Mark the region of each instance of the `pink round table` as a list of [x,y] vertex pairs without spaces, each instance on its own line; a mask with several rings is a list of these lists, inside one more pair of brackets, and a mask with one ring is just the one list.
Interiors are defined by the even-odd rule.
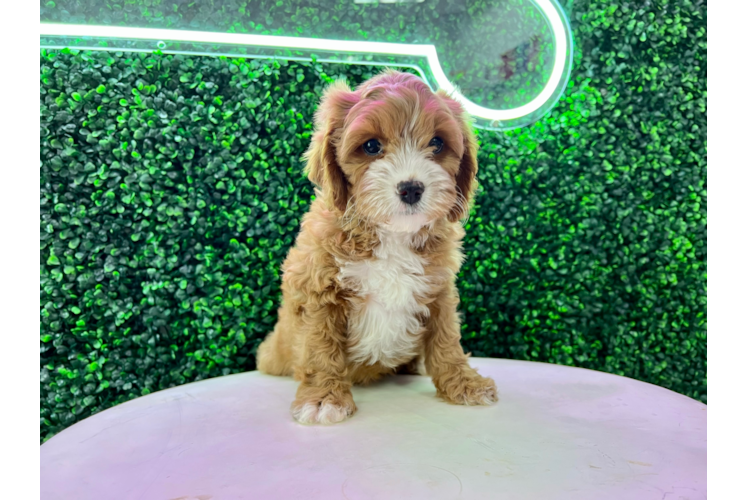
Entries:
[[533,362],[475,358],[470,361],[483,374],[496,379],[501,401],[492,407],[461,407],[439,402],[429,377],[397,376],[371,386],[352,389],[359,413],[347,421],[331,426],[303,426],[294,422],[289,410],[297,385],[296,381],[250,372],[202,381],[154,393],[103,411],[70,427],[41,446],[41,499],[79,500],[375,499],[646,500],[706,499],[706,405],[660,387],[600,372]]

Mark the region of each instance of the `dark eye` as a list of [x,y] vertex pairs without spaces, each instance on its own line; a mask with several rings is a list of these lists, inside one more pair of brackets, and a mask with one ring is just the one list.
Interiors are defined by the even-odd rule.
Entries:
[[381,143],[378,140],[374,139],[370,139],[363,144],[363,149],[366,154],[370,156],[376,156],[382,153]]
[[433,137],[429,143],[429,146],[434,148],[433,154],[438,154],[442,151],[443,147],[444,144],[442,139],[438,137]]

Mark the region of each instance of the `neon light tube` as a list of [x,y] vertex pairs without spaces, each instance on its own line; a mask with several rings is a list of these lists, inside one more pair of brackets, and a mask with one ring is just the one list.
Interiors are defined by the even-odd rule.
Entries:
[[[568,74],[567,54],[571,52],[571,36],[566,34],[568,26],[550,0],[533,0],[546,17],[554,39],[554,59],[550,77],[539,94],[526,104],[515,108],[498,110],[482,106],[471,101],[460,92],[447,77],[441,65],[434,45],[362,41],[247,34],[113,26],[40,23],[41,36],[50,36],[80,38],[141,40],[154,42],[153,50],[166,48],[165,41],[263,47],[271,49],[287,49],[309,51],[322,51],[340,54],[403,56],[425,60],[438,88],[445,90],[463,105],[466,111],[475,117],[496,123],[518,120],[537,111],[552,99],[555,92],[559,98],[559,85],[566,85],[562,81]],[[73,47],[97,50],[114,50],[104,47]],[[361,63],[365,61],[338,60],[342,63]],[[374,60],[372,65],[382,65]]]

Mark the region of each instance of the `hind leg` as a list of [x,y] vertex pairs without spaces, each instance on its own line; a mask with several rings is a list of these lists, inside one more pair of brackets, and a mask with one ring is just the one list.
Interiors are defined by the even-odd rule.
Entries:
[[283,307],[279,311],[279,320],[274,330],[265,339],[258,348],[257,355],[257,367],[259,371],[270,375],[287,376],[292,375],[294,371],[294,353],[289,322]]

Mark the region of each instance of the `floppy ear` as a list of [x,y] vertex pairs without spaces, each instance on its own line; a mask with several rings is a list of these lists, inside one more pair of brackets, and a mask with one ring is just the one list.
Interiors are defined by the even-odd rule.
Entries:
[[446,103],[455,118],[460,125],[463,141],[463,150],[458,172],[456,176],[456,186],[458,201],[448,214],[449,222],[455,222],[468,216],[476,187],[477,161],[477,143],[470,118],[459,103],[450,97],[443,90],[436,91]]
[[315,116],[315,129],[310,146],[304,156],[307,162],[305,170],[309,180],[321,188],[328,201],[341,212],[345,212],[349,196],[348,189],[349,185],[344,173],[338,163],[336,155],[336,147],[340,137],[340,132],[348,112],[358,101],[358,97],[342,80],[332,84],[325,90]]
[[476,186],[475,180],[477,172],[477,142],[472,127],[468,121],[463,121],[463,136],[464,150],[456,180],[456,185],[459,201],[450,212],[448,217],[451,222],[455,222],[468,216]]

